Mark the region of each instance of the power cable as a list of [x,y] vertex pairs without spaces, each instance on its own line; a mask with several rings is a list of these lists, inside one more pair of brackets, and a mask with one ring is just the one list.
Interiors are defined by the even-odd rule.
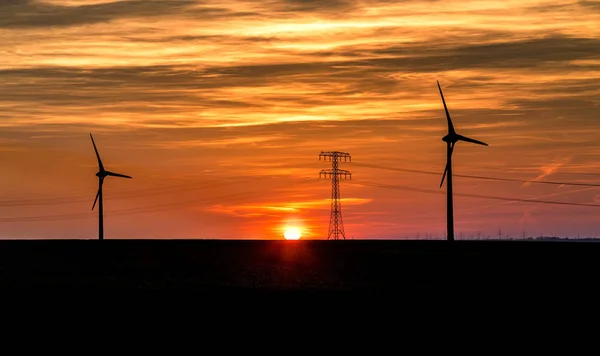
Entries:
[[[525,183],[535,183],[542,184],[561,185],[582,186],[591,187],[600,187],[600,184],[589,183],[567,182],[548,181],[532,180],[524,180],[509,178],[494,177],[484,176],[470,175],[456,174],[453,173],[453,177],[459,177],[475,179],[479,179],[501,181],[505,181]],[[399,168],[382,166],[378,165],[358,163],[353,162],[351,164],[364,167],[390,170],[407,172],[414,173],[418,173],[441,176],[441,172],[436,172],[419,170]]]

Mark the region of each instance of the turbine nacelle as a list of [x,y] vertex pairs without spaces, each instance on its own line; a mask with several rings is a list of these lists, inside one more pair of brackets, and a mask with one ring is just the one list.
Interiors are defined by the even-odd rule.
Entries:
[[443,141],[449,144],[454,144],[459,141],[469,142],[471,143],[488,146],[488,144],[484,142],[467,137],[462,135],[457,134],[453,133],[455,134],[448,134],[442,138],[442,142]]
[[116,177],[127,178],[131,179],[132,177],[127,175],[116,173],[104,170],[97,172],[95,175],[100,178],[102,179],[108,176],[112,176]]
[[450,134],[446,135],[442,138],[442,141],[449,143],[454,143],[458,140],[455,136],[451,136]]

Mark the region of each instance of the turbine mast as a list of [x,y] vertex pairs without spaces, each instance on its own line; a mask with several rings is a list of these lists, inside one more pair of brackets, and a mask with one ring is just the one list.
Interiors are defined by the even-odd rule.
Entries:
[[99,217],[99,240],[103,240],[104,239],[103,218],[103,196],[102,191],[103,179],[99,179],[99,188],[98,195],[99,203],[98,201]]
[[452,165],[452,154],[453,150],[450,144],[448,144],[447,155],[447,171],[446,176],[447,198],[447,241],[454,241],[454,229],[453,206],[453,202]]
[[328,235],[327,239],[332,238],[337,241],[340,237],[346,240],[343,224],[340,197],[340,192],[339,183],[340,179],[351,179],[351,172],[346,170],[342,170],[338,168],[339,162],[342,158],[346,162],[351,161],[351,157],[349,153],[335,151],[329,152],[321,152],[319,155],[319,160],[332,161],[332,169],[321,170],[318,177],[326,179],[330,178],[332,181],[332,188],[331,209]]

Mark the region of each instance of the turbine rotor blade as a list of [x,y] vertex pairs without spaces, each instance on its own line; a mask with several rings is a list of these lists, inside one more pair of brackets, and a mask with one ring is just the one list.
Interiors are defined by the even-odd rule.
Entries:
[[92,210],[94,210],[94,208],[100,195],[104,178],[100,178],[99,181],[99,188],[92,207]]
[[477,144],[482,145],[488,146],[488,144],[484,142],[480,141],[470,138],[461,135],[457,135],[458,140],[460,140]]
[[448,170],[448,162],[445,167],[445,169],[441,180],[440,187],[441,188],[443,184],[444,180]]
[[[448,160],[441,180],[440,187],[441,188],[443,184],[445,177],[449,169],[449,162]],[[447,148],[449,151],[449,152],[450,157],[453,153],[453,151],[454,143],[449,143],[447,144]]]
[[132,177],[127,175],[120,174],[108,171],[105,172],[107,176],[112,176],[126,178],[132,179]]
[[100,190],[98,190],[97,194],[92,207],[92,211],[93,211],[97,202],[98,198],[100,194]]
[[92,135],[90,132],[90,135],[93,145],[97,158],[99,166],[99,170],[102,171],[104,171],[104,167],[103,165],[97,149]]
[[440,86],[439,81],[437,81],[438,88],[442,99],[445,111],[448,124],[448,133],[451,134],[455,134],[455,132],[451,119],[449,112],[446,105],[445,100],[443,95],[442,90]]

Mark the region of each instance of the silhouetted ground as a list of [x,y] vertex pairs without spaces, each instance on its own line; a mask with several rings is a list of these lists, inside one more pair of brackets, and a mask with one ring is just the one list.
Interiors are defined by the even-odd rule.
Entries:
[[423,296],[427,295],[480,298],[500,293],[508,298],[517,298],[532,293],[551,296],[555,293],[584,294],[596,289],[600,267],[600,242],[530,241],[377,241],[357,240],[335,241],[267,241],[223,240],[39,240],[35,241],[0,241],[0,283],[4,293],[12,291],[75,292],[100,290],[107,291],[156,291],[199,292],[218,295],[251,293],[268,295],[277,292],[295,292],[309,295],[328,293],[338,294]]

